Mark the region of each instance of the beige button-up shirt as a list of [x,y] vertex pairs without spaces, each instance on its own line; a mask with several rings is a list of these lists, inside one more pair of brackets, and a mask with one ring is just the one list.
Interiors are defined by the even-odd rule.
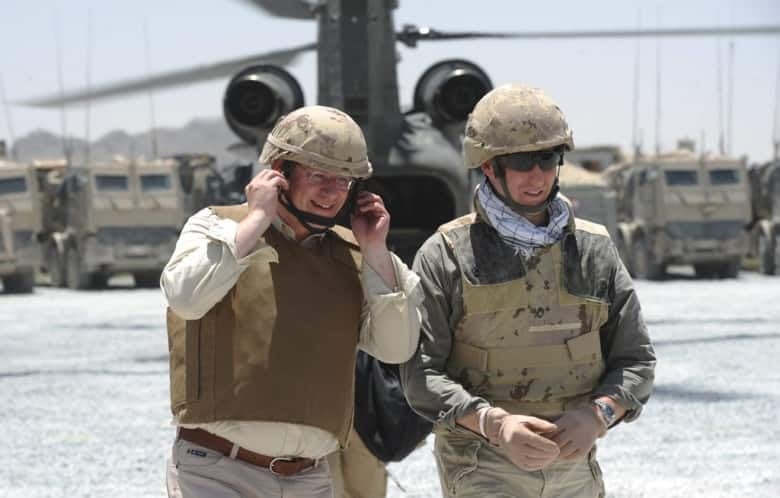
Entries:
[[[260,258],[269,262],[279,261],[277,251],[268,244],[240,259],[236,257],[235,241],[238,224],[232,220],[220,218],[209,208],[205,208],[191,217],[184,226],[173,254],[162,274],[161,286],[171,309],[184,319],[191,320],[199,319],[221,300],[234,285],[252,258]],[[367,263],[363,263],[361,281],[365,298],[362,309],[359,347],[382,361],[390,363],[403,363],[412,356],[418,344],[420,325],[420,308],[423,298],[419,278],[393,253],[393,265],[399,289],[391,289]],[[190,428],[198,427],[225,438],[246,449],[269,456],[293,456],[320,458],[338,449],[338,441],[335,436],[317,427],[274,422],[223,420],[209,423],[181,425]],[[289,238],[294,239],[292,229],[277,218],[273,225]],[[313,235],[300,242],[305,246],[317,243],[319,235]]]

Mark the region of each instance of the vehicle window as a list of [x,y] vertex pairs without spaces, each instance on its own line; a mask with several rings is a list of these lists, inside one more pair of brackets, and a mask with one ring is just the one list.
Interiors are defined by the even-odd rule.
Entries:
[[710,184],[715,185],[735,184],[739,183],[739,178],[737,170],[731,169],[714,169],[709,172],[710,180]]
[[128,177],[124,175],[95,175],[96,189],[102,191],[128,191]]
[[162,190],[171,190],[171,177],[167,174],[146,174],[140,176],[141,184],[141,190],[144,192]]
[[698,172],[694,170],[665,170],[665,178],[667,185],[673,186],[677,186],[698,185]]
[[4,195],[27,192],[26,182],[24,177],[13,177],[11,178],[4,178],[0,179],[0,195]]

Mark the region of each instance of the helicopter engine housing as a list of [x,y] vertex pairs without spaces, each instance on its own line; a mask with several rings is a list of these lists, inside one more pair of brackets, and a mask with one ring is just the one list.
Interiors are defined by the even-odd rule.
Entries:
[[272,65],[256,65],[244,69],[231,79],[226,88],[223,99],[223,111],[225,119],[232,131],[247,144],[259,145],[280,116],[304,105],[303,93],[300,84],[290,73],[280,67]]
[[414,94],[414,111],[425,111],[431,118],[435,125],[440,126],[450,123],[459,123],[465,121],[479,99],[493,88],[492,82],[484,70],[475,64],[464,59],[448,59],[437,63],[427,69],[416,83]]

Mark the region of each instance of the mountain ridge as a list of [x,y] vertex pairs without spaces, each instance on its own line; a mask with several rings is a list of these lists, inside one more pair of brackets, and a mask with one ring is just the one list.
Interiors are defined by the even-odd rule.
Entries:
[[[215,156],[220,164],[228,162],[254,160],[254,152],[249,152],[248,157],[241,157],[226,150],[229,146],[239,141],[221,118],[197,118],[180,127],[165,127],[156,129],[157,149],[160,157],[184,153],[206,153]],[[143,157],[152,158],[152,139],[150,131],[133,134],[118,129],[109,131],[90,143],[89,151],[90,160],[107,160],[117,155],[133,158]],[[12,145],[17,160],[25,162],[35,159],[51,159],[64,157],[62,136],[39,128],[19,138]],[[77,137],[69,137],[73,164],[83,163],[87,153],[86,141]]]

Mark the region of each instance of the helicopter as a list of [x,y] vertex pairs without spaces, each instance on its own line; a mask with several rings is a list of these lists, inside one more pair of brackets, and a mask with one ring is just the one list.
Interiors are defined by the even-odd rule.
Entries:
[[460,143],[468,114],[479,99],[494,87],[487,73],[475,62],[457,58],[438,61],[424,71],[415,83],[411,108],[403,112],[399,99],[397,71],[397,43],[412,47],[425,42],[482,38],[523,39],[618,38],[780,34],[780,25],[736,27],[539,32],[452,32],[411,25],[396,29],[393,15],[398,6],[398,0],[243,0],[277,17],[312,20],[318,24],[317,41],[289,48],[92,88],[88,90],[28,100],[22,104],[44,107],[58,107],[66,104],[91,101],[222,77],[230,77],[223,99],[223,115],[231,130],[256,153],[279,117],[304,104],[302,86],[284,67],[302,53],[317,51],[317,103],[342,109],[352,116],[364,130],[375,173],[363,186],[382,196],[391,215],[392,227],[388,240],[391,249],[409,262],[420,244],[441,224],[470,211],[474,189],[482,177],[478,170],[468,171],[461,166]]

